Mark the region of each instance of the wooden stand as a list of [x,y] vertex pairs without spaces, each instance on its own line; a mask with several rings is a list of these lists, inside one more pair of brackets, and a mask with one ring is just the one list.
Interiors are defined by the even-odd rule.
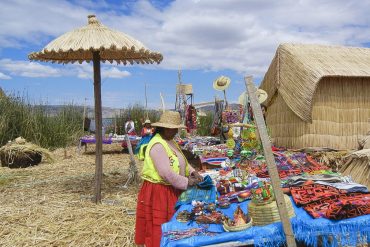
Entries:
[[273,190],[275,195],[280,217],[283,227],[288,247],[295,247],[296,245],[295,240],[290,222],[286,205],[281,187],[280,188],[281,184],[277,168],[273,155],[270,141],[269,139],[261,108],[256,95],[256,88],[252,81],[249,77],[245,77],[245,85],[246,85],[250,101],[258,131],[259,132],[267,164],[268,170],[269,175],[271,179]]
[[128,174],[128,179],[123,187],[125,188],[129,187],[127,186],[133,182],[137,183],[139,180],[138,175],[138,171],[134,155],[132,150],[132,146],[128,135],[126,133],[125,138],[127,143],[127,147],[129,151],[130,157],[130,165],[128,170],[129,176]]

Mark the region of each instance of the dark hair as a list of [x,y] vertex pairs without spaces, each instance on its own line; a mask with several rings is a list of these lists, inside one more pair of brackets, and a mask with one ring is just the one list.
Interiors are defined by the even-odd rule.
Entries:
[[266,112],[267,110],[267,106],[263,104],[260,104],[261,110],[263,107]]

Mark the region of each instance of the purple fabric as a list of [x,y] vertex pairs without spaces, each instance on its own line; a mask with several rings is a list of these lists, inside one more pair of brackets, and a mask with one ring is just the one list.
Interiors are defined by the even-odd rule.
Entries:
[[[96,143],[96,139],[94,138],[86,138],[82,137],[81,139],[80,137],[80,141],[84,143]],[[104,144],[110,144],[112,143],[112,139],[110,138],[108,139],[103,139],[102,142]]]

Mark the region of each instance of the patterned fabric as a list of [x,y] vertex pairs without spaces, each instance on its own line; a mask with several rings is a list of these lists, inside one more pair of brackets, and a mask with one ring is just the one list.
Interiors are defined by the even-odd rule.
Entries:
[[206,189],[201,189],[200,187],[196,186],[193,187],[183,192],[180,196],[175,206],[176,209],[182,205],[185,204],[191,203],[193,200],[198,201],[202,201],[208,203],[214,203],[216,200],[216,192],[215,187],[212,182],[210,177],[208,175],[209,179],[208,180],[207,175],[204,180],[206,181],[201,186],[204,188],[208,188]]
[[370,214],[370,194],[366,193],[349,193],[347,194],[343,194],[333,195],[317,201],[307,204],[304,208],[311,216],[315,218],[319,218],[324,217],[330,219],[338,220],[355,217],[363,215]]
[[290,188],[291,193],[294,200],[297,205],[300,206],[308,204],[325,198],[329,196],[336,195],[338,195],[346,192],[333,187],[324,185],[316,184],[308,184],[310,185],[305,185],[301,186],[293,187]]

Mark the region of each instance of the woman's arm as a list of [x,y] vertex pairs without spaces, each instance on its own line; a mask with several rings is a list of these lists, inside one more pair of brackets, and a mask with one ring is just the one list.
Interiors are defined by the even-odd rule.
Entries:
[[186,190],[188,186],[188,178],[185,177],[177,174],[173,172],[172,168],[170,166],[170,162],[167,154],[165,149],[162,144],[156,143],[158,144],[153,145],[153,146],[150,151],[150,157],[152,158],[155,168],[156,168],[159,175],[177,189]]

